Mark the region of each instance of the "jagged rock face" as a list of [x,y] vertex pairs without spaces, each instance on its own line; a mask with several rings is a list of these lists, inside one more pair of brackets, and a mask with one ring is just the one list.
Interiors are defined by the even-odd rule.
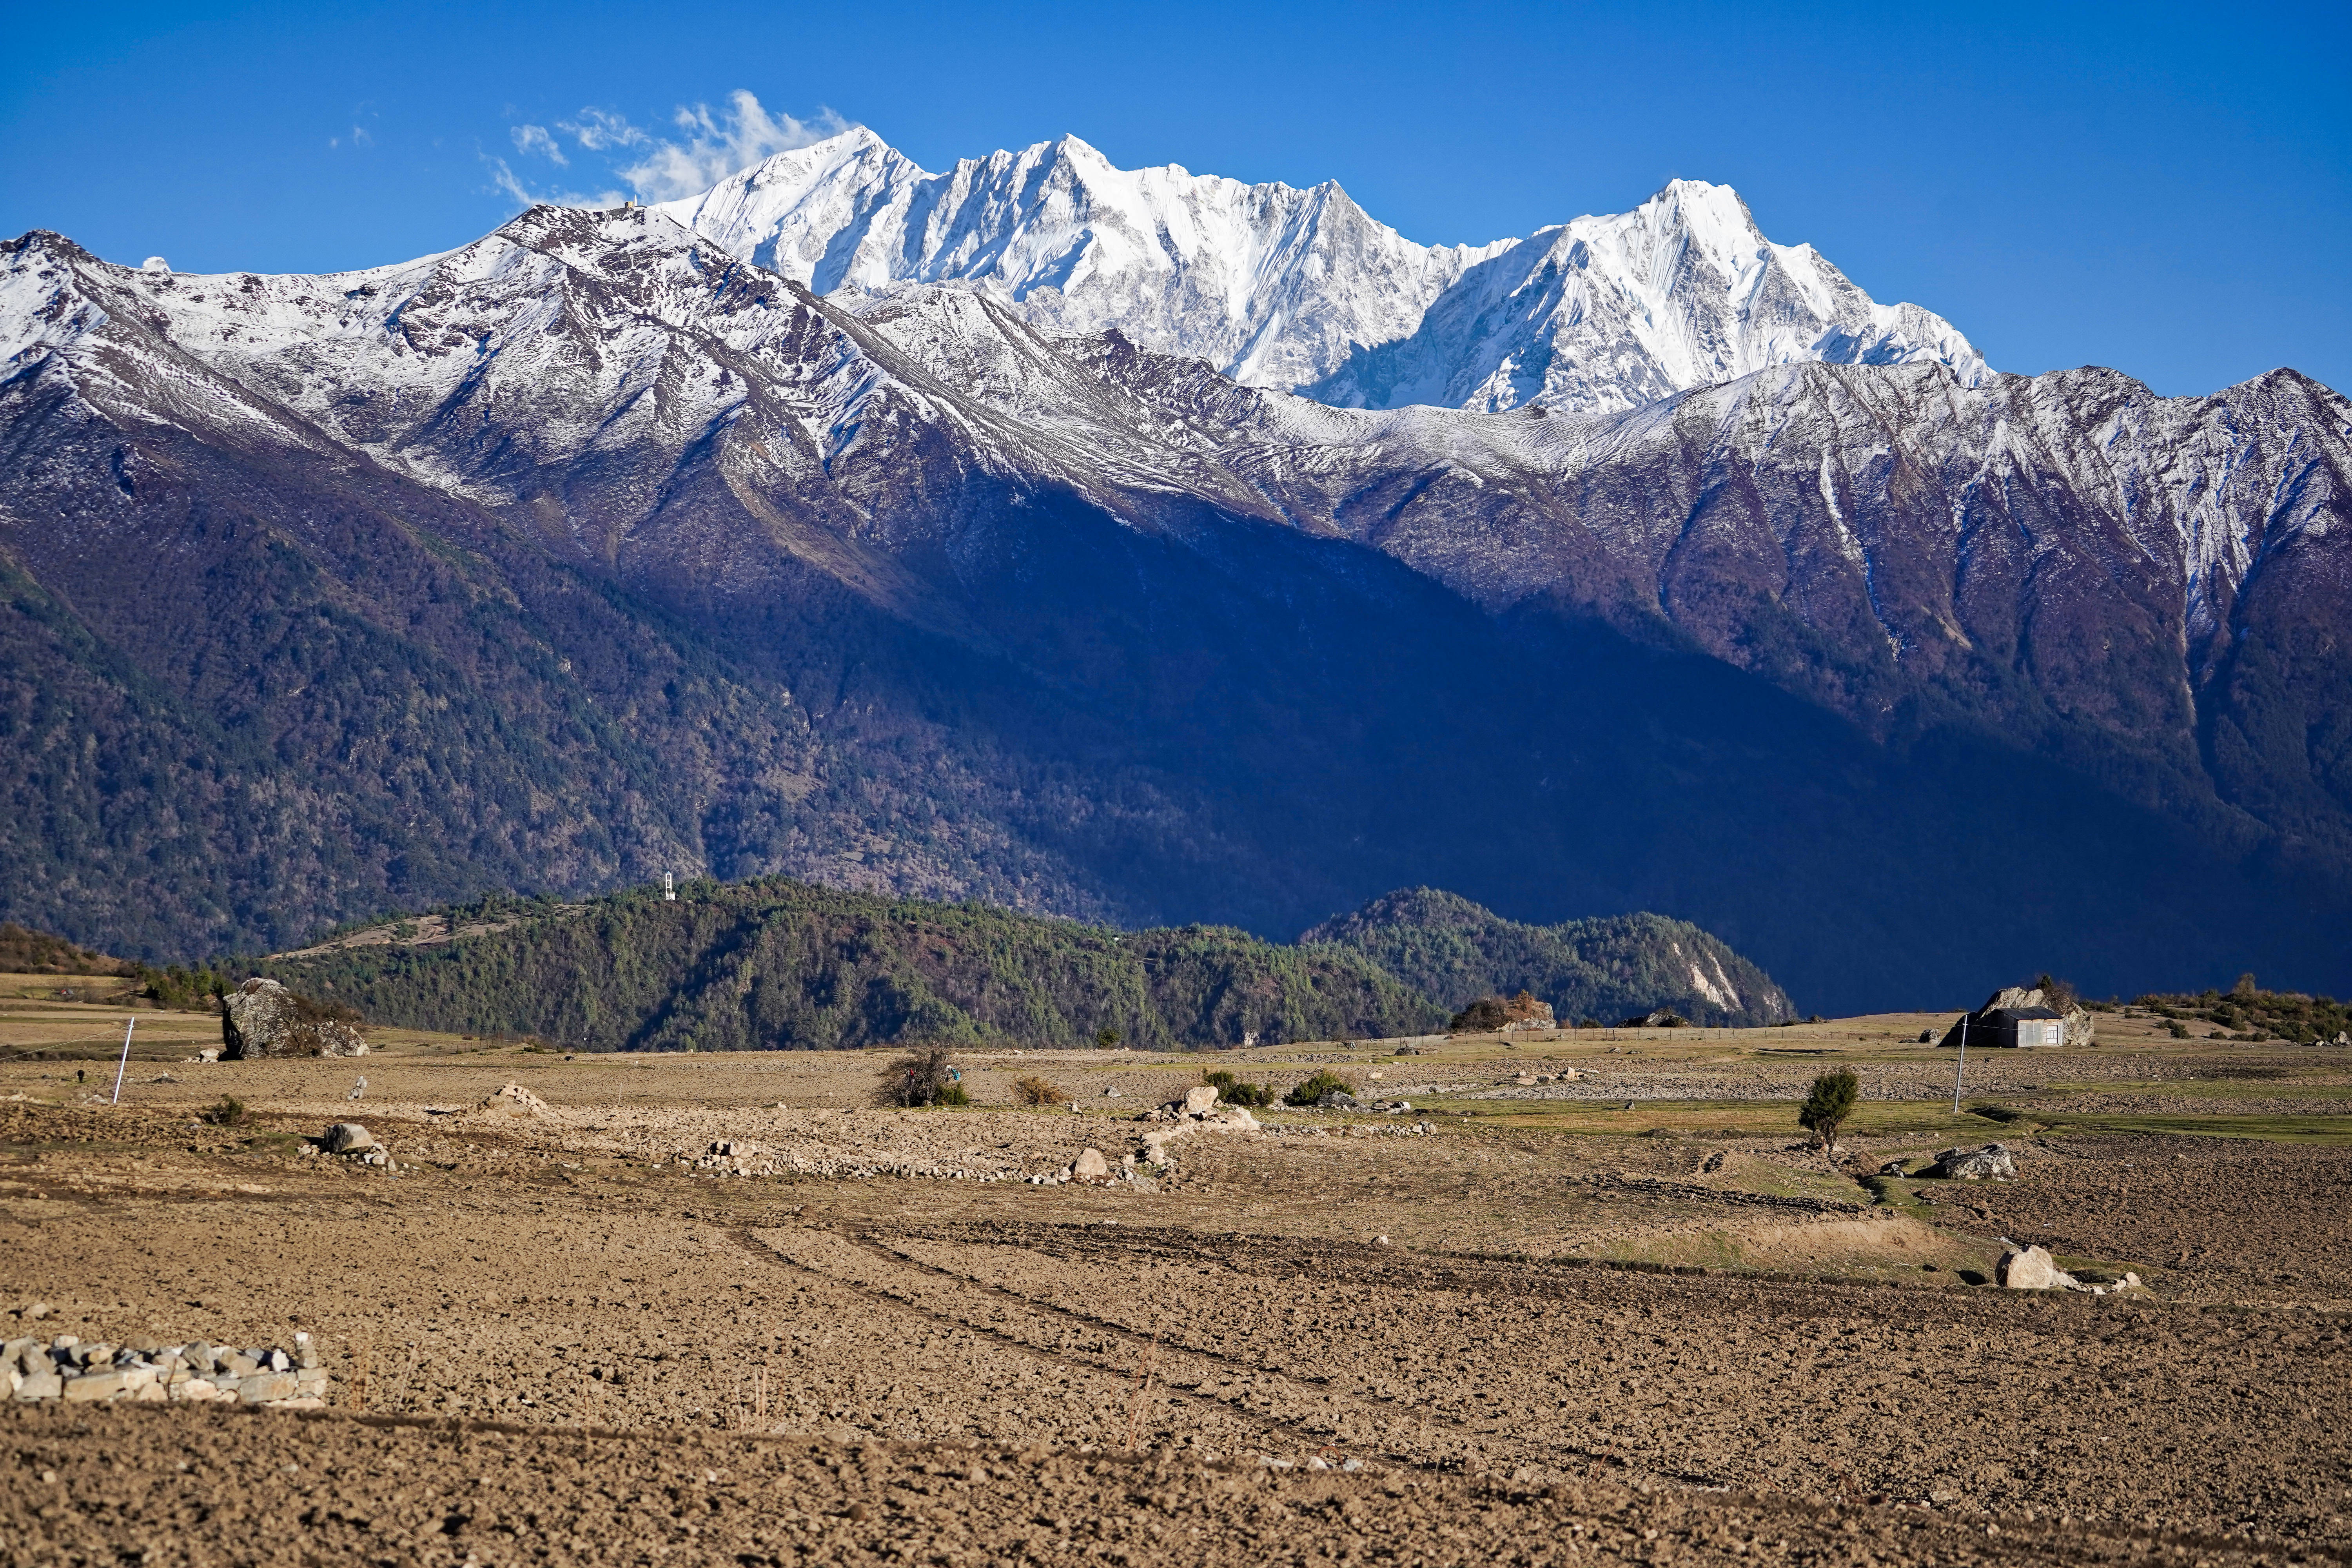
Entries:
[[[1983,379],[1945,364],[1785,364],[1612,416],[1340,408],[1244,385],[1127,336],[1047,332],[988,289],[958,284],[827,300],[665,217],[537,210],[448,256],[331,278],[187,277],[128,271],[36,234],[0,253],[0,546],[13,590],[0,693],[16,837],[15,870],[27,914],[149,953],[196,928],[218,944],[289,945],[326,919],[513,888],[586,890],[671,869],[768,873],[1145,923],[1211,917],[1283,935],[1386,887],[1440,881],[1541,919],[1644,906],[1696,918],[1820,1006],[2057,963],[2103,991],[2173,980],[2158,964],[2317,973],[2341,900],[2294,874],[2352,864],[2340,594],[2348,416],[2343,398],[2284,372],[2206,399],[2159,399],[2111,372]],[[1974,876],[1997,832],[2023,832],[2066,895],[2026,911]],[[130,868],[187,902],[125,899]]]

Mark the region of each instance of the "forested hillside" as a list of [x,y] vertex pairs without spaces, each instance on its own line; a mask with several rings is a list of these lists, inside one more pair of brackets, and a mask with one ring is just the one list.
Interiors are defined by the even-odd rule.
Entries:
[[903,900],[767,879],[735,884],[691,883],[675,904],[638,889],[574,905],[491,901],[455,912],[454,926],[485,922],[500,928],[425,945],[373,941],[265,962],[258,969],[299,989],[355,1005],[374,1022],[480,1033],[513,1033],[589,1049],[842,1048],[913,1039],[1066,1047],[1093,1043],[1108,1028],[1123,1043],[1153,1049],[1415,1033],[1444,1027],[1446,1011],[1349,949],[1278,946],[1230,928],[1198,926],[1129,932],[979,906]]
[[1306,932],[1301,943],[1339,945],[1360,952],[1420,992],[1455,1007],[1479,996],[1528,991],[1549,1005],[1563,1021],[1591,1017],[1611,1022],[1664,1005],[1701,1025],[1768,1026],[1794,1016],[1788,996],[1764,972],[1698,926],[1646,912],[1538,926],[1507,920],[1459,895],[1424,888],[1396,891]]
[[[268,973],[304,992],[352,1005],[377,1023],[470,1033],[528,1036],[586,1049],[844,1048],[914,1040],[1071,1047],[1096,1043],[1105,1030],[1146,1049],[1434,1033],[1464,1001],[1493,990],[1535,989],[1568,1018],[1618,1016],[1664,1005],[1704,1022],[1770,1023],[1790,1013],[1786,996],[1759,969],[1698,928],[1646,913],[1542,928],[1516,924],[1454,895],[1423,889],[1390,895],[1286,946],[1229,927],[1195,926],[1129,931],[965,903],[953,905],[844,892],[774,877],[739,883],[692,882],[674,903],[644,888],[574,904],[499,897],[430,915],[344,930],[316,947],[231,969]],[[1716,994],[1694,986],[1694,963]]]

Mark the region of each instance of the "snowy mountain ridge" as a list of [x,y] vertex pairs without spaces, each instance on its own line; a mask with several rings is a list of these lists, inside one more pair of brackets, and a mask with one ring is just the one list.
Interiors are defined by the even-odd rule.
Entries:
[[[2104,369],[1967,380],[1948,363],[1782,363],[1619,409],[1349,407],[1234,381],[1201,356],[1046,324],[986,278],[818,294],[659,212],[535,209],[444,256],[330,276],[195,275],[114,266],[42,231],[0,245],[1,596],[0,800],[44,830],[0,844],[0,869],[47,902],[157,932],[203,909],[228,866],[238,909],[200,915],[224,933],[467,892],[489,867],[508,885],[606,886],[679,865],[1134,919],[1242,918],[1286,932],[1385,885],[1497,887],[1529,910],[1667,906],[1744,932],[1796,985],[1893,973],[1955,928],[2114,968],[2266,963],[2338,985],[2343,915],[2306,892],[2352,862],[2352,684],[2339,650],[2352,521],[2352,402],[2287,370],[2201,398],[2165,398]],[[1737,200],[1686,190],[1622,232],[1553,235],[1546,247],[1719,276],[1739,257]],[[2064,867],[2021,936],[2010,889],[1969,868],[2019,852]],[[1662,334],[1645,363],[1662,381],[1707,369],[1698,340]],[[2124,907],[2147,911],[2098,949],[2064,947]],[[66,870],[24,858],[41,844],[82,844]],[[1776,255],[1749,292],[1799,289]],[[1307,239],[1336,209],[1294,193]],[[1506,742],[1526,766],[1462,767]],[[1425,310],[1419,340],[1462,326]]]
[[960,282],[980,286],[1038,325],[1088,333],[1115,329],[1148,349],[1200,357],[1233,379],[1346,406],[1389,408],[1420,403],[1499,412],[1535,403],[1566,413],[1611,413],[1787,363],[1941,363],[1970,387],[1990,374],[1982,358],[1951,324],[1912,304],[1878,305],[1811,247],[1774,245],[1730,187],[1676,179],[1629,214],[1591,217],[1483,246],[1420,246],[1367,215],[1334,181],[1307,190],[1193,174],[1177,165],[1124,172],[1076,136],[962,162],[931,174],[861,127],[743,169],[707,193],[657,209],[745,260],[838,299],[886,297],[910,285]]

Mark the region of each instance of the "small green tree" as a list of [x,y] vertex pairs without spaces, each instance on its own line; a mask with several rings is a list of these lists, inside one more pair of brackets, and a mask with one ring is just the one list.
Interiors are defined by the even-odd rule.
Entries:
[[1098,1047],[1106,1050],[1117,1047],[1121,1040],[1118,1028],[1107,1025],[1098,1030],[1095,1037]]
[[1219,1089],[1221,1100],[1229,1105],[1245,1108],[1271,1106],[1277,1098],[1270,1084],[1251,1084],[1239,1079],[1231,1070],[1216,1069],[1202,1073],[1202,1083]]
[[1840,1068],[1818,1075],[1798,1115],[1801,1125],[1821,1136],[1832,1161],[1836,1153],[1838,1131],[1843,1121],[1849,1118],[1859,1100],[1859,1081],[1852,1068]]
[[1297,1107],[1312,1107],[1327,1093],[1338,1092],[1353,1096],[1356,1086],[1328,1068],[1323,1068],[1296,1086],[1283,1097],[1286,1103]]

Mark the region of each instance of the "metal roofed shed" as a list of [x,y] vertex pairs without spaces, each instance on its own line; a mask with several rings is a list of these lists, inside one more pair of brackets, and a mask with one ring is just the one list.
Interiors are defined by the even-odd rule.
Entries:
[[1982,1048],[2060,1048],[2066,1044],[2067,1025],[2064,1016],[2045,1005],[1990,1005],[1964,1016],[1947,1034],[1940,1044],[1947,1048],[1963,1045]]

